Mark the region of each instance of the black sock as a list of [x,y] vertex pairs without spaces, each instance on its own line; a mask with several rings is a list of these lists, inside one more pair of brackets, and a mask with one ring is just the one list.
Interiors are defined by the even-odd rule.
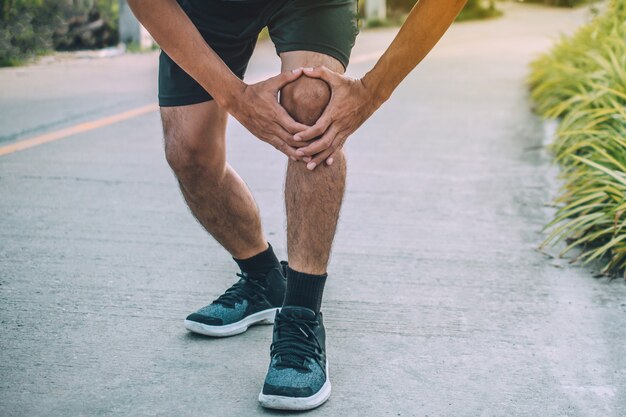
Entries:
[[268,243],[268,247],[266,250],[246,259],[239,259],[233,258],[243,272],[253,277],[256,276],[264,276],[272,269],[276,267],[280,267],[280,263],[273,251],[272,245]]
[[308,308],[319,314],[321,306],[324,287],[328,274],[318,275],[309,274],[296,271],[288,267],[287,270],[287,287],[283,306],[298,306]]

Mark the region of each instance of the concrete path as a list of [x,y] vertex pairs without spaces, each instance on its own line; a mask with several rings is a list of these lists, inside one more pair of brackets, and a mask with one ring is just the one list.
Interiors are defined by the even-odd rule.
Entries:
[[[487,22],[455,24],[431,56],[406,80],[390,101],[349,140],[349,185],[334,251],[324,305],[333,388],[331,400],[310,416],[626,416],[626,286],[622,280],[593,279],[591,271],[547,258],[536,250],[550,213],[543,205],[554,195],[554,170],[542,149],[543,124],[530,112],[524,80],[531,57],[547,49],[561,31],[570,32],[587,17],[587,12],[509,5],[503,18]],[[185,207],[162,154],[159,120],[156,112],[0,158],[0,416],[247,416],[279,414],[261,410],[256,401],[268,363],[271,328],[258,326],[240,337],[217,340],[193,336],[181,326],[186,314],[212,300],[235,280],[235,266],[225,251],[204,234]],[[96,60],[65,60],[47,65],[0,70],[0,145],[154,102],[155,53]],[[285,162],[281,155],[250,136],[239,124],[230,124],[229,159],[252,189],[262,210],[265,230],[280,254],[285,255],[284,217],[281,192]],[[395,30],[385,29],[361,34],[350,73],[361,76],[373,63],[372,56],[389,44]],[[279,68],[270,43],[260,44],[250,68],[250,79],[261,79]]]

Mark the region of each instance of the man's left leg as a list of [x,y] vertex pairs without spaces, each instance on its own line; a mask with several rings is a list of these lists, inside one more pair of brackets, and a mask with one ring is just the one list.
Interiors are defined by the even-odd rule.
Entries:
[[[287,271],[287,290],[283,307],[276,317],[270,367],[262,392],[259,397],[261,404],[267,407],[289,409],[309,409],[319,406],[328,399],[331,391],[325,349],[325,333],[320,310],[323,290],[327,275],[326,271],[345,187],[346,165],[344,155],[340,151],[331,166],[323,164],[312,171],[307,170],[305,162],[288,161],[285,191],[289,265]],[[331,92],[327,84],[321,80],[302,77],[281,90],[281,103],[295,120],[312,126],[321,114],[329,101]],[[303,51],[281,53],[282,70],[323,65],[337,72],[343,72],[343,65],[334,58],[320,53]]]

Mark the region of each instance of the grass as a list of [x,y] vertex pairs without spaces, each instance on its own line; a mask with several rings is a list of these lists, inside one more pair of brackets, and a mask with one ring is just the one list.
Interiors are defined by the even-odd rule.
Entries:
[[529,84],[536,111],[544,117],[560,119],[556,140],[550,147],[555,159],[562,167],[563,188],[555,203],[558,208],[555,217],[544,229],[550,233],[541,246],[553,245],[564,240],[567,244],[560,256],[577,247],[583,250],[574,260],[586,263],[597,260],[603,263],[601,274],[626,273],[626,0],[611,0],[606,12],[578,30],[573,36],[562,38],[552,50],[532,63]]
[[160,49],[159,45],[155,42],[149,47],[147,48],[142,48],[140,44],[136,42],[131,42],[126,45],[126,51],[130,53],[142,53],[154,51]]
[[364,26],[368,29],[379,28],[392,27],[401,26],[406,18],[407,14],[395,19],[377,19],[379,18],[370,19],[364,22]]

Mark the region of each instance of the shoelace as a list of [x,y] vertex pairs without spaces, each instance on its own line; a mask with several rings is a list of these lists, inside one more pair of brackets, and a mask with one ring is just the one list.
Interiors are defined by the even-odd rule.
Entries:
[[320,362],[322,349],[318,339],[312,328],[317,325],[316,321],[299,318],[285,315],[280,312],[276,318],[276,331],[278,331],[279,336],[277,341],[271,345],[271,357],[278,356],[279,360],[276,366],[280,368],[295,368],[309,373],[310,369],[306,365],[306,359],[311,358]]
[[267,288],[256,280],[250,279],[248,275],[244,273],[236,273],[241,279],[228,289],[213,302],[228,307],[234,307],[236,303],[243,301],[245,299],[254,299],[263,298]]

